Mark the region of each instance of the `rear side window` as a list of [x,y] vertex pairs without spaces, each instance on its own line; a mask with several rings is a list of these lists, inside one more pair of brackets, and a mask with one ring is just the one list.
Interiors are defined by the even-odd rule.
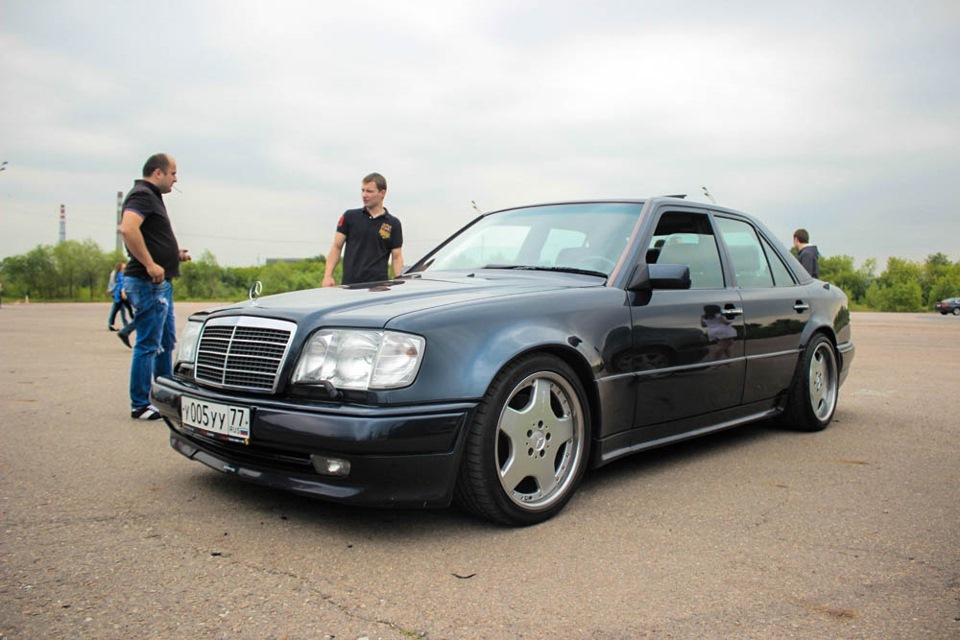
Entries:
[[791,273],[778,254],[763,236],[759,236],[763,247],[765,255],[773,276],[775,286],[779,287],[790,286],[796,284]]
[[751,225],[740,220],[718,217],[717,222],[718,228],[728,250],[738,286],[746,288],[761,288],[774,286],[773,276],[760,240],[756,231]]

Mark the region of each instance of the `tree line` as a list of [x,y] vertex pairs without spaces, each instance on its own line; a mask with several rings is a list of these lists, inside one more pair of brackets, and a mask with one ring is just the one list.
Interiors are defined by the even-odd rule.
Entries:
[[[111,299],[106,289],[116,262],[126,262],[127,257],[119,252],[104,252],[93,240],[64,242],[55,246],[39,246],[24,254],[7,257],[0,262],[0,281],[3,285],[3,296],[9,300],[28,298],[32,301],[107,301]],[[175,288],[175,299],[230,301],[246,298],[251,286],[258,280],[262,282],[264,294],[285,292],[321,286],[326,258],[319,256],[294,262],[274,262],[261,266],[239,267],[222,267],[208,250],[191,261],[181,264],[181,276]],[[333,275],[340,282],[342,265],[338,265]]]
[[[854,309],[913,312],[932,309],[933,303],[946,298],[960,296],[960,261],[952,262],[943,252],[928,255],[924,263],[891,257],[878,276],[876,260],[869,259],[858,269],[852,256],[820,256],[821,279],[841,288],[848,296]],[[33,301],[106,301],[110,299],[106,291],[110,274],[116,262],[127,260],[120,252],[104,252],[93,240],[63,242],[55,246],[41,245],[24,254],[7,257],[0,262],[0,282],[3,286],[2,295],[9,300],[28,297]],[[175,289],[176,299],[227,301],[244,299],[254,282],[262,281],[264,295],[318,287],[322,282],[326,258],[321,255],[296,262],[275,262],[261,266],[227,267],[219,265],[214,254],[206,251],[192,261],[181,264],[181,277]],[[342,263],[335,268],[334,279],[340,283]]]
[[888,259],[885,270],[876,276],[877,265],[875,259],[869,259],[858,269],[854,269],[854,258],[846,255],[821,257],[819,262],[821,279],[838,287],[847,294],[854,308],[896,312],[913,312],[932,309],[936,302],[947,298],[960,296],[960,261],[952,262],[942,251],[928,256],[924,263],[893,257]]

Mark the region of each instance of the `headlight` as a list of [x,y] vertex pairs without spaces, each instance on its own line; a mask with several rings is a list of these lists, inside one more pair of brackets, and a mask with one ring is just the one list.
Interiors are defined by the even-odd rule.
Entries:
[[203,323],[196,321],[188,321],[181,333],[174,360],[174,365],[181,363],[193,363],[195,359],[197,346]]
[[422,358],[425,340],[420,336],[390,331],[336,329],[323,329],[313,334],[307,342],[298,362],[292,382],[296,384],[318,384],[325,381],[340,389],[381,389],[398,388],[410,385],[416,377]]

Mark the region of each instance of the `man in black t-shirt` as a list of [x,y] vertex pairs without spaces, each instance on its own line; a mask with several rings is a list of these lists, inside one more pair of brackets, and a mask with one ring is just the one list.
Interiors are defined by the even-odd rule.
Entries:
[[[148,159],[143,168],[143,178],[137,180],[123,202],[120,231],[130,257],[125,270],[125,288],[135,308],[136,343],[133,347],[130,381],[131,417],[140,420],[158,420],[161,416],[148,400],[153,377],[172,374],[172,355],[176,340],[174,317],[172,280],[180,276],[179,263],[191,259],[186,250],[179,247],[170,222],[162,196],[170,192],[177,180],[177,167],[174,159],[165,154],[155,154]],[[120,339],[129,347],[129,335],[121,330]]]
[[388,279],[388,261],[392,260],[394,274],[399,276],[403,269],[402,246],[403,242],[402,227],[399,219],[389,213],[383,205],[387,187],[385,178],[376,172],[363,178],[361,192],[364,208],[347,210],[339,219],[333,244],[327,257],[323,286],[327,287],[336,285],[333,274],[344,249],[342,284],[346,285],[359,283],[383,281]]

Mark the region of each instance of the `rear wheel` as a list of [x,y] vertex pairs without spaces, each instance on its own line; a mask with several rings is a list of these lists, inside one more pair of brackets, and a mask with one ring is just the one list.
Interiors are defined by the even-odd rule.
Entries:
[[824,335],[818,334],[811,341],[805,350],[791,386],[785,416],[786,421],[795,428],[805,431],[820,431],[827,427],[832,419],[837,405],[839,386],[838,362],[833,345]]
[[960,307],[956,307],[958,308],[954,308],[952,312],[954,316],[960,316]]
[[511,363],[494,380],[479,406],[469,431],[456,491],[456,501],[459,506],[491,520],[510,525],[530,525],[545,521],[560,511],[573,495],[586,467],[589,444],[589,412],[582,386],[572,369],[560,359],[546,354],[536,354]]

